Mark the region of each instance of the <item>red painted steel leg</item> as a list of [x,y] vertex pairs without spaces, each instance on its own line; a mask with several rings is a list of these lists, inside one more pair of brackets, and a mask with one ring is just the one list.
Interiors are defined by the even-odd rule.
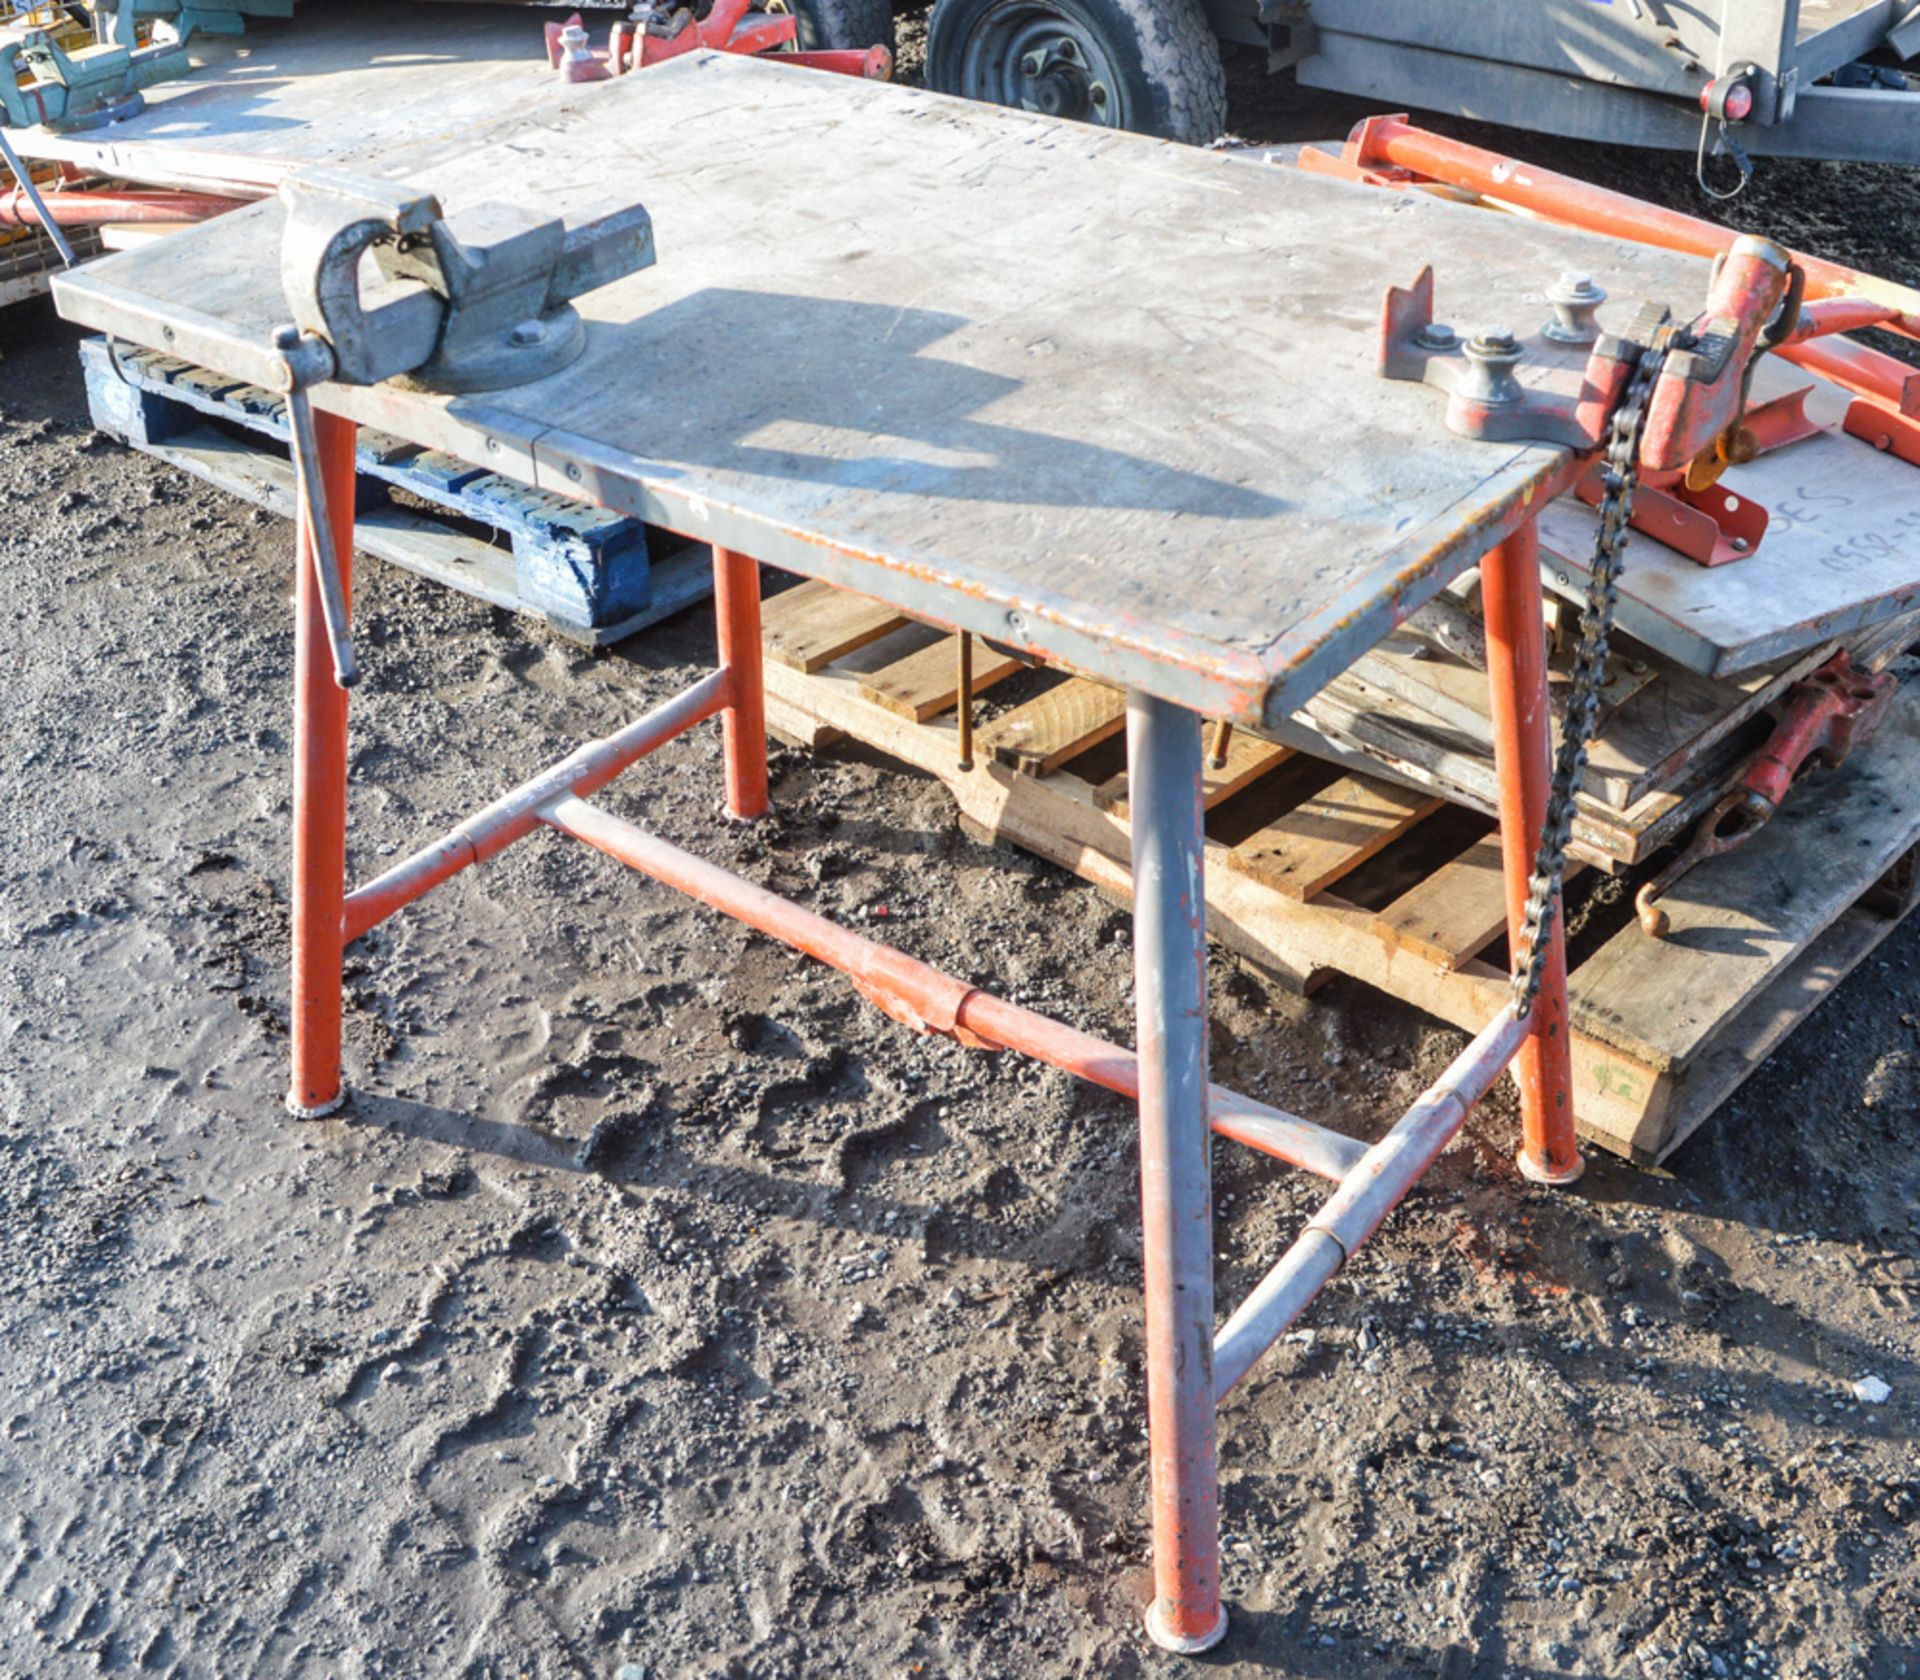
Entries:
[[[322,608],[313,547],[304,520],[299,527],[296,552],[295,759],[292,933],[291,1082],[285,1106],[299,1118],[318,1118],[336,1110],[345,1098],[341,1076],[343,922],[347,780],[348,694],[337,685]],[[350,422],[316,410],[315,432],[343,584],[351,589],[356,427]]]
[[1164,1650],[1205,1651],[1225,1636],[1227,1616],[1220,1602],[1215,1400],[1213,1393],[1213,1251],[1211,1221],[1201,723],[1197,716],[1162,700],[1133,693],[1128,704],[1129,781],[1133,804],[1134,933],[1147,1379],[1155,1595],[1146,1620],[1150,1638]]
[[[1481,566],[1484,611],[1489,647],[1488,667],[1509,928],[1515,965],[1525,957],[1517,944],[1524,919],[1531,868],[1546,809],[1551,772],[1550,719],[1537,527],[1531,520],[1485,556]],[[1567,1016],[1564,917],[1555,909],[1544,983],[1531,1011],[1532,1032],[1515,1057],[1514,1068],[1522,1099],[1523,1140],[1517,1163],[1524,1175],[1535,1182],[1566,1185],[1583,1171],[1574,1128],[1571,1061]]]
[[723,718],[728,810],[736,819],[753,819],[767,814],[768,796],[758,564],[751,557],[714,547],[715,608],[721,666],[731,674],[732,698]]

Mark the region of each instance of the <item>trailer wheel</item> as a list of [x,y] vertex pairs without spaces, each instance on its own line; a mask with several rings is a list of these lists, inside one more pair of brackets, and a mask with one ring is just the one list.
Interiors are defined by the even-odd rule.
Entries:
[[1219,47],[1200,0],[934,0],[925,61],[927,82],[941,92],[1196,144],[1211,143],[1226,126],[1226,87]]
[[884,44],[891,53],[895,47],[895,26],[892,0],[774,0],[765,9],[778,12],[791,12],[796,18],[796,46],[802,50],[839,49],[862,49]]

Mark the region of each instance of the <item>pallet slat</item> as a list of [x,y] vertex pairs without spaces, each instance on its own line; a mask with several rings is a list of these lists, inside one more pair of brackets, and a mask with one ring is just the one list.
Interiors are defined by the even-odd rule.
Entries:
[[1305,900],[1335,883],[1445,803],[1442,799],[1365,776],[1343,776],[1283,815],[1272,820],[1230,852],[1231,866],[1292,898]]
[[[1804,779],[1771,822],[1744,848],[1693,871],[1663,900],[1671,925],[1667,937],[1655,941],[1631,923],[1582,965],[1572,1013],[1577,1026],[1662,1069],[1684,1066],[1717,1029],[1747,1003],[1913,845],[1916,802],[1911,788],[1847,769]],[[1903,689],[1867,750],[1920,758],[1920,693]]]
[[[1239,731],[1232,736],[1223,765],[1215,767],[1210,758],[1203,761],[1203,808],[1210,810],[1247,788],[1294,756],[1294,750]],[[1096,801],[1122,819],[1128,816],[1128,777],[1121,771],[1096,788]]]
[[1421,952],[1448,970],[1476,955],[1507,929],[1501,844],[1497,833],[1483,837],[1462,855],[1413,887],[1380,912],[1379,922],[1396,942]]
[[895,610],[866,598],[817,581],[806,581],[767,600],[763,609],[763,632],[765,655],[795,669],[811,674],[910,622]]
[[975,737],[978,750],[1027,774],[1044,774],[1117,734],[1125,726],[1126,700],[1121,691],[1077,677],[1070,680],[980,726]]
[[[861,692],[872,701],[919,723],[958,705],[957,659],[959,638],[950,635],[859,679]],[[973,646],[972,688],[976,695],[1025,667],[1018,658],[999,652],[976,637]]]

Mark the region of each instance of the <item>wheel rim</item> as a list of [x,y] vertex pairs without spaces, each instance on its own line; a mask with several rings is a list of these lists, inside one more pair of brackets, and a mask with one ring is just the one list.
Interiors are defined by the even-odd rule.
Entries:
[[1074,15],[1035,0],[1001,0],[982,15],[965,41],[958,92],[967,97],[1103,126],[1124,127],[1118,72],[1098,35]]

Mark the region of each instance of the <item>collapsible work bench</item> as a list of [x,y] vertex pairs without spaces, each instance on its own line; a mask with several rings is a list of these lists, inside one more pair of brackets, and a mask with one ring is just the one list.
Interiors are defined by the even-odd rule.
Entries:
[[[1547,1183],[1576,1176],[1560,954],[1530,1015],[1501,1009],[1447,1074],[1373,1147],[1209,1085],[1202,884],[1203,719],[1271,726],[1470,565],[1483,568],[1509,905],[1517,919],[1547,790],[1548,724],[1536,515],[1573,481],[1567,451],[1451,436],[1430,391],[1374,376],[1382,288],[1435,263],[1444,308],[1527,317],[1563,268],[1601,275],[1624,310],[1655,296],[1690,314],[1706,286],[1699,261],[1310,177],[1231,168],[1204,153],[881,86],[720,57],[690,57],[516,121],[412,178],[403,156],[388,171],[459,206],[505,199],[577,217],[622,189],[652,211],[659,264],[586,295],[587,350],[564,374],[482,396],[445,397],[390,384],[316,389],[336,548],[350,553],[352,435],[360,424],[712,544],[721,667],[678,698],[545,771],[365,886],[345,890],[347,694],[333,680],[308,529],[299,560],[292,1091],[295,1112],[320,1116],[340,1103],[341,948],[435,884],[544,826],[570,835],[843,969],[890,1016],[988,1049],[1020,1049],[1139,1100],[1156,1589],[1148,1626],[1167,1648],[1201,1650],[1220,1637],[1214,1408],[1422,1173],[1509,1063],[1524,1098],[1523,1169]],[[1118,1048],[1001,1000],[828,922],[595,808],[589,796],[662,741],[717,715],[725,722],[727,805],[742,820],[767,810],[757,561],[848,587],[945,630],[968,632],[1128,690],[1138,1049]],[[280,206],[271,201],[89,268],[59,285],[62,311],[98,330],[223,371],[223,345],[267,343],[281,319]],[[1333,1200],[1215,1338],[1209,1191],[1209,1128],[1338,1182]]]

